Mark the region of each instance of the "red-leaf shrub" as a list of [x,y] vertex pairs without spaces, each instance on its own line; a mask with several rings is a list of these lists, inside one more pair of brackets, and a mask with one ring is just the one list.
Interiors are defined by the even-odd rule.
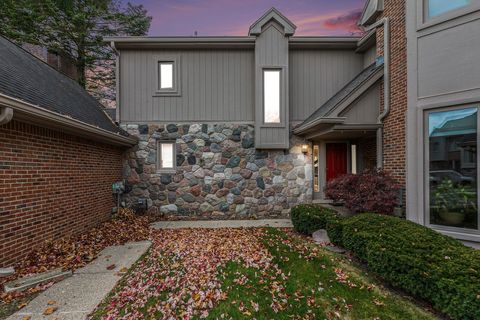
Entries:
[[328,182],[325,191],[326,196],[336,202],[343,202],[346,208],[355,213],[365,212],[369,212],[385,214],[392,214],[394,209],[398,205],[399,199],[399,187],[390,175],[384,171],[379,169],[368,170],[360,174],[349,174],[341,176]]

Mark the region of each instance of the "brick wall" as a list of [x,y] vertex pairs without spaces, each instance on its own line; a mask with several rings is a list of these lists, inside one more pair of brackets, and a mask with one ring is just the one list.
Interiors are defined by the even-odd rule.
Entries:
[[[385,7],[382,17],[389,17],[391,30],[390,39],[391,50],[390,65],[391,88],[390,111],[384,122],[383,152],[384,158],[384,168],[392,174],[397,181],[404,187],[405,185],[406,159],[406,130],[407,94],[407,74],[405,8],[405,0],[390,0],[385,2]],[[377,34],[378,54],[383,56],[383,33],[381,29]],[[381,105],[383,110],[383,86],[382,84],[381,97]]]
[[19,122],[13,121],[8,124],[0,127],[0,267],[10,265],[23,257],[35,246],[43,241],[81,232],[108,218],[114,204],[111,192],[111,183],[121,178],[122,150],[114,147],[93,142],[58,132]]

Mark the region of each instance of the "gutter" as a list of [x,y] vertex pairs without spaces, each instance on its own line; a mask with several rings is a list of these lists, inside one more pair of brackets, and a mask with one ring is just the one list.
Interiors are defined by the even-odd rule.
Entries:
[[320,118],[308,123],[293,130],[294,134],[301,134],[315,126],[319,124],[341,124],[345,122],[346,118],[344,117],[331,117],[333,118],[320,117]]
[[12,110],[11,113],[12,117],[15,110],[15,117],[21,120],[37,124],[38,123],[62,130],[76,135],[94,140],[108,143],[113,145],[129,147],[136,145],[138,141],[138,139],[132,136],[123,136],[81,121],[49,110],[7,95],[0,93],[0,108]]
[[[384,54],[383,59],[384,57],[384,108],[382,112],[377,119],[377,124],[383,124],[383,120],[387,117],[390,111],[390,97],[391,93],[390,74],[390,21],[388,17],[385,17],[366,28],[365,31],[368,32],[379,27],[383,26],[384,28],[383,37],[384,35],[384,44],[383,48]],[[379,128],[377,131],[377,167],[382,168],[383,166],[383,128]]]

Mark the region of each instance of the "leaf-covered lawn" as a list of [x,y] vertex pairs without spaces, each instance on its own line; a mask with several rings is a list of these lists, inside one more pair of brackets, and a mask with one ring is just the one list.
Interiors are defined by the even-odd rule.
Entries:
[[290,231],[282,231],[274,229],[182,229],[178,230],[159,230],[153,234],[154,244],[149,255],[137,264],[93,315],[93,319],[197,319],[201,318],[216,319],[435,319],[432,315],[414,305],[409,301],[388,291],[373,283],[343,257],[333,254]]

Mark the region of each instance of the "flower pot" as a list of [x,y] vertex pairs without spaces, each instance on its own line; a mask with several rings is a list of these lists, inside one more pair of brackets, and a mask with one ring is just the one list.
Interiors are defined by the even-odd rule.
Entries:
[[465,213],[459,212],[444,211],[440,211],[439,214],[440,217],[446,224],[455,226],[461,224],[465,219]]

